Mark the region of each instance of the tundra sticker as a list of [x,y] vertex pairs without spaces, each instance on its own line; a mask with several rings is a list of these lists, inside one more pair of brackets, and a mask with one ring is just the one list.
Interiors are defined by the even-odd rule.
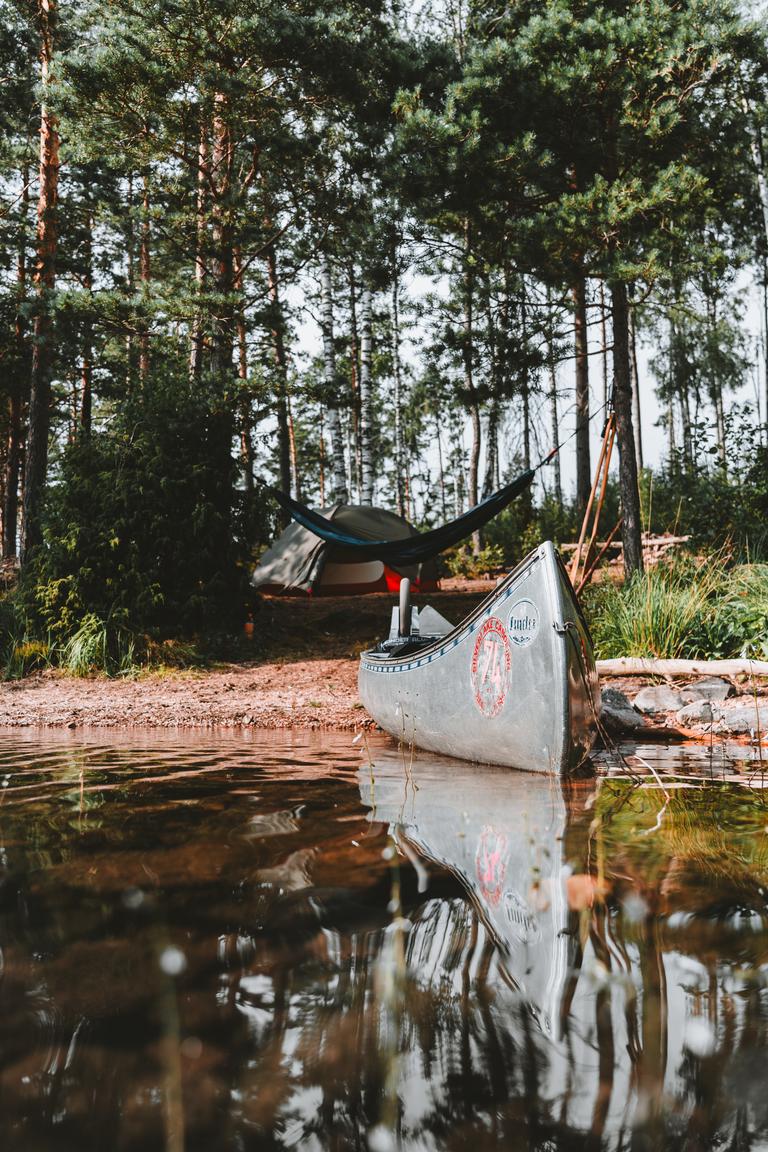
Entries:
[[482,714],[488,717],[494,717],[499,714],[504,704],[508,688],[511,663],[511,653],[509,639],[502,623],[498,618],[491,616],[483,624],[476,639],[471,664],[471,681],[476,705]]
[[511,609],[508,622],[509,635],[513,644],[518,647],[527,647],[535,639],[539,626],[539,612],[535,604],[530,599],[523,599],[516,602]]

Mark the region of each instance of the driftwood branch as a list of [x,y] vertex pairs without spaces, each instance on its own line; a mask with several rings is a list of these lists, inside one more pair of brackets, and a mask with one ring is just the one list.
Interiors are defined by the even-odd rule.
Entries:
[[673,676],[680,675],[719,675],[724,676],[747,675],[768,676],[768,661],[741,659],[716,660],[654,659],[625,657],[596,661],[598,676],[645,675]]

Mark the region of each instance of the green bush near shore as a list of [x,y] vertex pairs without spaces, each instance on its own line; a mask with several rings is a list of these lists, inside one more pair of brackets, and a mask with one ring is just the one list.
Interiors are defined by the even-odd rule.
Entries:
[[603,584],[589,589],[585,596],[585,606],[598,656],[605,658],[628,656],[655,658],[725,658],[743,656],[768,658],[768,564],[747,564],[730,567],[721,552],[702,559],[683,557],[670,564],[659,565],[621,585]]

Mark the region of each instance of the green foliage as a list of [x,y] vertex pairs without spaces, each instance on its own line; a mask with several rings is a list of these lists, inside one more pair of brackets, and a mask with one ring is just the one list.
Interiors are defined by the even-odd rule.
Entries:
[[725,658],[743,655],[762,656],[768,649],[768,565],[747,565],[730,568],[725,553],[719,552],[702,559],[685,556],[672,563],[657,566],[619,586],[607,582],[589,589],[585,597],[585,604],[598,656],[605,658],[628,656],[655,658]]
[[[490,523],[484,531],[484,537],[488,545],[496,546],[501,549],[504,567],[510,568],[522,559],[543,540],[552,540],[556,545],[571,541],[577,537],[580,523],[577,511],[573,502],[561,505],[552,497],[546,494],[541,502],[534,505],[526,495],[515,501]],[[618,502],[617,492],[612,484],[605,508],[605,522],[609,521]]]
[[474,579],[496,574],[504,568],[504,557],[503,550],[497,545],[487,545],[475,554],[469,545],[453,548],[442,557],[446,567],[451,576]]
[[727,587],[717,616],[722,632],[721,647],[732,654],[768,660],[768,563],[740,565],[730,573]]
[[702,422],[694,426],[696,459],[709,461],[706,466],[687,467],[681,458],[674,459],[671,467],[661,474],[645,474],[643,485],[643,504],[646,521],[654,531],[691,535],[693,547],[719,548],[727,541],[746,559],[759,559],[768,554],[768,449],[760,442],[765,430],[747,425],[746,414],[737,410],[726,418],[727,471],[714,462],[716,451],[711,427]]
[[42,670],[50,665],[52,656],[51,644],[47,638],[29,636],[27,622],[15,598],[11,593],[0,597],[0,677],[7,679],[16,679],[35,671]]
[[140,650],[144,633],[156,638],[238,628],[243,613],[246,593],[246,506],[235,488],[230,450],[231,422],[201,391],[195,392],[184,383],[164,381],[129,403],[108,432],[99,432],[66,448],[57,483],[50,488],[44,543],[25,572],[20,590],[21,606],[37,635],[46,635],[62,650],[65,665],[79,671],[92,666],[118,670]]
[[135,664],[135,644],[130,634],[120,629],[110,630],[100,618],[88,612],[77,629],[68,639],[61,650],[60,666],[72,675],[85,676],[95,671],[118,673],[132,670]]

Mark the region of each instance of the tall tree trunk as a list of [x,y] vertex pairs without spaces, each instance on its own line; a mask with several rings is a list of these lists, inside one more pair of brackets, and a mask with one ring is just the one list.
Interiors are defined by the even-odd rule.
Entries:
[[151,274],[150,231],[150,212],[151,206],[149,172],[143,174],[143,186],[139,259],[139,271],[141,290],[141,318],[139,328],[139,382],[143,389],[149,380],[150,362],[148,315]]
[[610,285],[613,335],[614,402],[619,450],[619,473],[622,508],[622,534],[625,573],[628,577],[634,572],[643,570],[641,514],[632,412],[632,395],[630,365],[628,299],[626,285],[619,280]]
[[716,417],[716,423],[718,458],[723,473],[727,473],[727,454],[725,424],[725,418],[722,387],[718,380],[713,383]]
[[319,435],[318,448],[319,470],[319,487],[320,507],[324,508],[326,504],[325,479],[325,451],[324,428],[324,408],[321,402],[319,413]]
[[762,264],[763,272],[763,279],[761,288],[762,304],[763,359],[764,377],[764,402],[763,409],[766,434],[766,444],[768,448],[768,259],[763,258]]
[[636,340],[635,313],[630,300],[629,317],[630,349],[630,361],[632,392],[632,405],[635,440],[635,447],[638,469],[643,469],[643,450],[641,420],[641,409],[638,364]]
[[[749,128],[750,146],[755,172],[763,227],[764,243],[768,249],[768,181],[766,171],[762,132],[759,121],[755,116],[744,93],[742,93],[741,102]],[[764,349],[765,423],[768,431],[768,260],[764,254],[762,260],[763,283],[762,290],[763,325],[765,337]]]
[[601,279],[599,282],[599,291],[601,358],[603,385],[603,407],[607,410],[609,402],[609,383],[608,360],[607,333],[605,295],[604,283]]
[[203,316],[201,301],[204,291],[207,271],[206,266],[206,206],[211,178],[209,155],[208,124],[205,117],[201,112],[200,132],[199,136],[196,199],[196,231],[194,269],[194,288],[196,300],[191,333],[189,369],[191,378],[196,381],[200,379],[202,368],[205,342]]
[[[463,309],[463,383],[469,411],[472,437],[469,459],[468,476],[469,502],[472,507],[479,502],[479,469],[482,441],[480,405],[474,381],[474,269],[471,261],[472,249],[472,237],[471,226],[468,220],[464,223]],[[472,546],[475,553],[479,552],[481,545],[481,536],[479,530],[472,535]]]
[[694,464],[693,451],[693,441],[692,422],[690,410],[690,400],[687,386],[683,385],[680,394],[680,403],[684,456],[686,467],[688,473],[692,472]]
[[59,141],[57,121],[49,105],[49,94],[53,59],[56,16],[56,0],[38,0],[42,91],[40,141],[40,160],[36,263],[33,277],[37,298],[33,329],[33,341],[30,380],[29,430],[25,467],[23,563],[42,539],[41,522],[42,505],[47,473],[53,342],[53,303],[57,246],[57,210],[59,159]]
[[434,415],[438,458],[439,480],[439,487],[440,491],[442,516],[443,522],[447,521],[447,508],[445,478],[440,421],[440,415],[439,410],[436,410]]
[[230,201],[232,191],[233,150],[229,120],[229,99],[224,93],[215,93],[212,127],[212,181],[211,227],[213,275],[216,297],[211,354],[212,375],[222,396],[228,391],[232,380],[234,337],[233,293],[234,285],[234,256]]
[[392,288],[392,356],[394,391],[394,418],[395,484],[398,516],[406,517],[406,510],[404,470],[405,459],[402,412],[402,376],[400,354],[399,274],[397,259],[397,252],[395,252]]
[[571,291],[574,313],[575,394],[576,439],[576,495],[578,511],[583,514],[589,499],[592,484],[589,433],[590,401],[589,392],[588,336],[586,295],[586,278],[581,274],[572,287]]
[[[548,349],[550,392],[549,396],[550,406],[550,425],[551,445],[552,449],[556,448],[560,440],[557,387],[557,375],[555,333],[555,313],[552,306],[550,289],[547,289]],[[554,484],[555,497],[558,507],[562,508],[562,484],[560,454],[556,452],[553,462],[555,483]]]
[[[486,439],[485,470],[482,489],[483,500],[494,491],[494,483],[498,462],[498,430],[500,411],[500,399],[502,387],[502,370],[491,294],[489,291],[486,304],[486,341],[489,363],[490,401],[486,424]],[[506,318],[503,314],[506,309],[500,309],[499,323],[504,339],[506,336]]]
[[339,391],[336,373],[333,314],[333,287],[330,261],[327,254],[323,254],[321,265],[321,322],[323,345],[325,388],[325,403],[328,416],[328,427],[331,446],[331,472],[332,482],[331,501],[335,504],[349,504],[349,496],[347,485],[344,441],[339,411]]
[[486,424],[486,462],[482,493],[483,500],[494,492],[495,479],[497,472],[498,450],[499,401],[498,396],[494,396],[491,401]]
[[353,445],[348,447],[350,481],[349,486],[350,494],[354,485],[358,499],[361,499],[362,483],[361,411],[360,382],[360,345],[357,320],[357,291],[354,264],[350,262],[348,274],[349,280],[350,320],[350,351],[352,410],[352,423]]
[[[530,408],[530,380],[527,362],[527,306],[525,278],[521,276],[521,333],[524,351],[523,368],[521,380],[521,392],[523,411],[523,457],[524,467],[527,471],[531,466],[531,431]],[[529,489],[524,498],[530,495]]]
[[93,353],[92,289],[93,285],[92,248],[93,213],[89,203],[86,208],[85,227],[86,231],[83,276],[83,287],[87,297],[87,310],[84,316],[82,330],[82,350],[80,392],[80,434],[86,439],[91,436],[92,418]]
[[27,293],[27,221],[29,202],[29,166],[25,163],[21,170],[22,189],[21,193],[19,234],[18,238],[16,287],[17,301],[15,323],[15,369],[10,389],[8,417],[8,434],[4,484],[2,554],[5,558],[16,557],[17,551],[19,486],[22,449],[22,420],[25,386],[28,376],[29,362],[26,319],[24,309]]
[[674,406],[672,397],[670,395],[667,405],[666,421],[668,442],[668,450],[669,470],[671,475],[675,471],[676,457],[675,423],[674,418]]
[[373,399],[372,376],[372,292],[367,286],[363,288],[361,303],[360,377],[361,433],[361,504],[372,505],[374,484],[373,465]]
[[[237,344],[237,373],[240,387],[238,399],[238,405],[240,416],[240,452],[246,493],[252,494],[254,487],[254,457],[252,425],[251,396],[248,375],[248,357],[246,319],[244,308],[244,291],[242,253],[240,246],[236,245],[234,249],[234,289],[240,301],[237,310],[236,332]],[[199,369],[191,362],[190,366],[194,376]]]
[[[135,255],[134,183],[133,174],[129,173],[126,182],[125,224],[126,230],[125,240],[126,250],[126,284],[127,294],[131,309],[135,307],[136,281],[135,268],[136,262]],[[125,380],[127,393],[131,394],[135,381],[135,352],[134,325],[129,323],[125,337],[126,371]]]
[[270,310],[271,315],[270,330],[274,361],[276,372],[276,386],[275,391],[277,428],[278,470],[281,489],[286,492],[291,492],[291,461],[288,401],[287,359],[284,338],[284,324],[280,297],[276,253],[272,243],[267,250],[266,256]]
[[296,500],[302,500],[300,473],[298,458],[298,454],[293,414],[290,399],[290,393],[286,390],[286,402],[288,422],[289,445],[292,489],[291,490],[293,495]]
[[[550,345],[549,367],[551,431],[552,447],[556,447],[560,439],[559,428],[557,382],[554,352],[554,348]],[[560,456],[558,451],[554,457],[553,463],[554,471],[554,486],[556,503],[561,509],[563,504]]]

